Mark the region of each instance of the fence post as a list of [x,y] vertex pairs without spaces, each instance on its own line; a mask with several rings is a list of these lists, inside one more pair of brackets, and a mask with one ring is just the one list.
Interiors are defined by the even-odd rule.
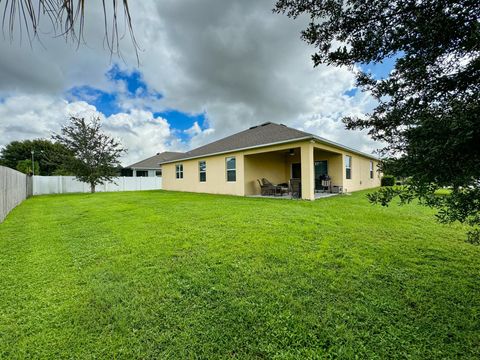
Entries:
[[33,190],[34,178],[33,174],[32,176],[27,175],[26,178],[26,196],[27,198],[32,196],[33,194]]

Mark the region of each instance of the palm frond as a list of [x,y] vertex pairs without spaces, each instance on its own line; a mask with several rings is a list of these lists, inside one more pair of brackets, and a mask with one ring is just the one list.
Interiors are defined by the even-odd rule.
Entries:
[[[40,20],[44,17],[48,18],[52,25],[55,36],[61,36],[78,44],[85,43],[83,36],[85,25],[85,0],[0,0],[0,10],[3,6],[2,23],[2,30],[5,38],[7,33],[10,41],[13,41],[15,29],[20,31],[20,39],[22,39],[23,31],[25,31],[30,42],[37,38],[40,24]],[[121,35],[119,30],[117,13],[120,3],[123,8],[123,12],[125,32],[129,35],[133,45],[138,63],[139,59],[138,54],[139,46],[134,34],[131,15],[127,0],[111,0],[111,7],[109,7],[106,0],[102,0],[102,3],[96,6],[102,6],[104,18],[104,42],[111,55],[117,55],[122,58],[120,47],[120,40],[126,35]]]

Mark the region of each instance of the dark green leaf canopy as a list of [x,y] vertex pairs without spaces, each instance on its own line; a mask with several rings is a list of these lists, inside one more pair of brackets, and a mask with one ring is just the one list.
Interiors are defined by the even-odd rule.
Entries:
[[[480,7],[478,1],[465,0],[451,1],[404,0],[400,1],[381,0],[371,1],[343,0],[279,0],[274,10],[294,18],[303,15],[309,16],[310,24],[302,33],[302,38],[317,49],[313,57],[314,65],[323,64],[349,67],[357,73],[357,84],[362,90],[370,92],[379,103],[371,113],[361,117],[343,119],[348,129],[368,129],[372,138],[386,143],[383,154],[390,157],[389,167],[397,171],[394,175],[411,176],[410,189],[422,198],[432,189],[444,186],[452,187],[453,191],[451,198],[459,201],[444,202],[437,206],[451,214],[464,214],[460,208],[468,209],[469,216],[452,216],[453,220],[478,219],[471,224],[479,224],[480,203],[461,201],[471,196],[478,196],[480,185]],[[389,58],[395,59],[395,67],[387,77],[380,79],[360,70],[362,64],[379,63]]]
[[83,118],[71,117],[69,123],[62,127],[61,134],[55,134],[52,138],[67,148],[73,155],[69,162],[65,164],[70,171],[81,181],[91,184],[91,191],[95,192],[95,185],[102,184],[116,176],[120,165],[120,157],[126,151],[118,141],[103,133],[101,126],[100,119],[96,118],[87,121]]
[[59,174],[67,174],[66,170],[63,165],[64,161],[72,155],[67,148],[61,144],[45,139],[35,139],[33,140],[14,141],[8,144],[1,150],[0,157],[0,164],[11,168],[16,169],[19,163],[28,160],[31,167],[32,150],[34,153],[34,160],[36,164],[38,161],[39,171],[35,167],[35,175],[45,175],[47,176]]

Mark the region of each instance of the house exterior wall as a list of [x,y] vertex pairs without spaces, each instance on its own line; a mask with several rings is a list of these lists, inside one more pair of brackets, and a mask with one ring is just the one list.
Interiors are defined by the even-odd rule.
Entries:
[[330,176],[332,185],[337,186],[342,186],[343,182],[343,174],[342,167],[343,169],[342,157],[341,153],[332,152],[333,149],[330,149],[327,151],[315,145],[314,157],[314,161],[318,161],[327,160],[327,167],[328,175]]
[[[301,148],[307,146],[312,143],[307,142],[291,144],[287,146],[283,146],[278,150],[285,150],[294,149],[295,152],[293,156],[283,154],[279,152],[272,152],[272,149],[268,149],[269,152],[245,156],[245,195],[249,195],[260,194],[260,188],[256,180],[265,177],[273,183],[287,183],[292,177],[292,164],[297,163],[301,163]],[[327,146],[323,147],[313,143],[313,161],[326,160],[328,163],[328,172],[332,179],[332,185],[342,186],[343,182],[343,170],[342,154],[331,152],[337,150]],[[314,172],[314,168],[308,167],[308,179]],[[312,144],[308,149],[308,154],[312,149]]]
[[[314,161],[319,161],[326,160],[328,165],[328,174],[332,180],[332,185],[342,186],[343,182],[343,162],[342,154],[333,153],[325,151],[318,151],[319,147],[318,149],[315,145],[314,157]],[[289,180],[292,176],[292,164],[301,162],[300,153],[297,153],[293,156],[288,156],[286,160],[287,164],[286,169],[286,178]]]
[[[299,153],[306,151],[302,156],[310,156],[310,151],[313,159],[313,144],[309,141],[294,142],[252,149],[243,151],[244,156],[254,155],[258,156],[265,155],[265,161],[270,156],[274,155],[274,161],[279,166],[279,170],[273,170],[273,168],[265,164],[261,165],[257,163],[252,167],[248,164],[246,166],[246,178],[244,178],[245,188],[244,195],[259,194],[260,189],[254,185],[258,178],[270,176],[269,180],[274,183],[278,183],[287,182],[290,178],[290,170],[284,156],[282,162],[275,152],[281,151],[287,151],[291,149],[296,149]],[[313,160],[310,166],[306,166],[304,172],[304,162],[302,162],[302,184],[306,184],[309,180],[313,185]],[[305,187],[302,186],[302,198],[312,200],[314,199],[314,195],[313,188],[310,192],[310,186],[308,185]],[[257,191],[253,191],[256,187]]]
[[279,152],[275,152],[273,153],[263,153],[244,157],[245,185],[245,195],[251,195],[260,194],[260,187],[257,180],[263,177],[276,184],[288,182],[289,178],[287,175],[287,165],[285,155]]
[[[237,195],[241,196],[256,194],[260,192],[254,192],[255,187],[254,182],[259,176],[264,177],[268,177],[256,172],[260,169],[258,161],[249,161],[254,157],[248,157],[251,155],[262,157],[264,153],[266,159],[271,152],[286,150],[300,147],[303,142],[295,142],[273,146],[269,146],[232,153],[210,156],[188,160],[179,161],[174,163],[162,164],[163,188],[167,190],[195,192],[201,192],[219,194]],[[236,182],[226,182],[226,157],[236,156]],[[207,173],[207,182],[199,182],[198,161],[206,161]],[[175,164],[183,164],[184,170],[184,179],[176,179],[175,168]],[[269,176],[273,175],[271,181],[278,176],[279,172],[264,164],[262,166],[271,169]],[[288,181],[287,170],[283,162],[282,170]],[[247,164],[245,167],[245,156],[247,159]],[[278,182],[284,182],[284,180]]]
[[[244,179],[244,155],[241,151],[236,153],[225,154],[189,160],[180,161],[175,163],[163,164],[162,167],[163,183],[164,189],[169,190],[193,192],[203,192],[207,193],[237,195],[242,196],[245,194]],[[226,178],[226,157],[236,157],[236,182],[228,182]],[[199,180],[199,161],[206,161],[206,182],[200,182]],[[175,165],[183,163],[183,179],[176,179]]]
[[[374,160],[374,179],[369,179],[369,167],[370,159],[330,146],[311,141],[301,141],[278,145],[262,147],[248,150],[181,161],[174,163],[162,164],[163,182],[163,188],[168,190],[235,195],[241,196],[259,194],[260,190],[256,179],[264,177],[275,183],[287,182],[291,177],[291,164],[297,162],[301,163],[302,175],[302,198],[312,200],[314,199],[314,160],[328,160],[328,172],[332,179],[332,185],[342,186],[345,191],[355,191],[380,186],[380,178],[376,167],[378,162]],[[226,157],[236,156],[236,182],[228,182],[226,178]],[[352,155],[352,180],[346,180],[345,161],[345,155]],[[199,161],[206,161],[206,182],[199,182]],[[175,165],[183,163],[183,179],[176,179]],[[284,152],[295,148],[295,156],[286,156]]]
[[295,150],[295,154],[291,156],[287,156],[286,163],[286,175],[287,179],[291,179],[293,177],[292,172],[292,164],[299,163],[301,163],[300,148],[296,148]]
[[343,168],[342,164],[343,164],[342,160],[343,158],[342,154],[326,153],[321,153],[316,156],[314,160],[327,160],[328,172],[329,177],[330,175],[331,181],[332,186],[343,186]]
[[[352,153],[344,152],[343,161],[343,192],[352,192],[356,191],[380,186],[381,180],[381,175],[378,171],[378,161],[372,160]],[[352,174],[351,179],[346,179],[345,156],[348,155],[352,157]],[[373,161],[373,168],[374,170],[373,179],[370,178],[370,161]]]

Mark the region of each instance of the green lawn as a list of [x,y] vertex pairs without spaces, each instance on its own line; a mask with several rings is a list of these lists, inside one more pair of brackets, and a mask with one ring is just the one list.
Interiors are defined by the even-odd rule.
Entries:
[[416,205],[383,207],[369,205],[364,192],[309,202],[153,191],[142,192],[32,197],[15,209],[0,226],[0,358],[249,358],[418,358],[480,358],[480,248],[464,242],[465,234],[460,226],[449,226],[436,223],[431,210]]

